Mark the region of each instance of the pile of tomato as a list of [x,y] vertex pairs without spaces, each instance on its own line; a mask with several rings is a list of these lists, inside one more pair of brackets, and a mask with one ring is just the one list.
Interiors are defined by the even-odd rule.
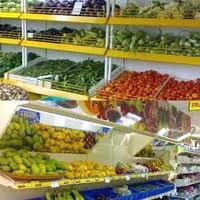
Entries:
[[149,71],[139,72],[134,71],[130,72],[131,71],[125,71],[121,73],[118,77],[112,80],[96,93],[98,98],[119,100],[120,99],[146,99],[169,100],[195,100],[200,99],[200,79],[194,80],[184,81],[176,80],[175,78],[171,77],[167,74],[162,74],[156,71],[150,70]]

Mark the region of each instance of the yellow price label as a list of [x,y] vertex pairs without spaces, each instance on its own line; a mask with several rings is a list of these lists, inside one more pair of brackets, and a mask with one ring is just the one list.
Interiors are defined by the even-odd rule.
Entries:
[[25,184],[18,184],[17,187],[19,189],[27,188]]
[[77,183],[81,183],[81,180],[75,180],[74,183],[79,184]]
[[113,175],[112,180],[118,180],[122,178],[119,176],[114,176]]
[[93,182],[93,179],[85,179],[85,183],[89,183]]
[[189,101],[189,103],[188,110],[191,111],[200,111],[200,100],[196,100],[194,101]]
[[100,182],[102,180],[99,178],[95,178],[94,181],[96,182]]

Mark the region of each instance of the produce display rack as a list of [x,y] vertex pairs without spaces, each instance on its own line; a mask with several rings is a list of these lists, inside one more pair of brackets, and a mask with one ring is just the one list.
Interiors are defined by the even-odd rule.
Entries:
[[26,20],[47,21],[67,22],[73,23],[96,24],[106,25],[107,21],[108,21],[108,17],[95,17],[77,16],[65,16],[42,14],[36,14],[26,13],[22,13],[20,17],[20,19]]
[[[22,47],[22,66],[27,66],[27,54],[29,48],[44,49],[45,51],[50,50],[54,50],[59,52],[80,53],[85,55],[98,56],[104,59],[105,63],[104,70],[104,83],[101,85],[105,84],[112,79],[112,65],[115,59],[121,59],[123,62],[120,67],[125,70],[127,60],[151,62],[177,64],[183,64],[188,66],[186,67],[199,67],[200,65],[199,57],[173,55],[167,54],[133,52],[117,50],[113,49],[113,32],[116,25],[121,25],[125,28],[128,26],[139,26],[160,28],[169,28],[167,27],[180,28],[200,28],[200,19],[167,19],[145,18],[137,18],[124,16],[122,15],[116,16],[115,11],[115,0],[107,0],[106,12],[99,16],[93,16],[81,15],[77,16],[67,15],[55,15],[44,11],[36,13],[28,8],[26,0],[21,0],[21,13],[12,13],[0,12],[0,18],[15,19],[21,20],[22,28],[22,40],[16,40],[5,38],[0,39],[0,44],[10,44]],[[82,24],[91,25],[100,25],[104,26],[106,34],[105,35],[105,47],[103,48],[76,45],[64,44],[40,41],[30,41],[28,35],[28,23],[35,22],[45,21],[45,23],[50,22],[63,22],[84,25]],[[99,98],[94,95],[90,96],[86,95],[81,95],[70,92],[62,92],[36,86],[29,86],[28,83],[23,83],[24,87],[40,94],[48,96],[52,94],[71,99],[90,99],[94,96],[95,100]],[[6,77],[12,80],[12,76],[7,73]],[[15,84],[19,84],[16,81]]]
[[[34,194],[38,194],[39,189],[43,190],[56,189],[61,189],[65,187],[70,188],[79,188],[83,187],[84,188],[102,185],[109,187],[114,187],[114,185],[125,184],[129,185],[135,182],[138,182],[150,180],[169,180],[174,179],[175,175],[174,171],[166,171],[162,170],[157,172],[139,173],[129,173],[110,176],[102,177],[87,178],[75,179],[63,178],[55,180],[47,181],[15,181],[9,177],[5,174],[1,174],[0,181],[4,187],[7,187],[18,193],[30,191],[29,190],[37,192]],[[47,104],[39,102],[31,102],[33,103],[24,104],[17,107],[15,111],[9,119],[6,126],[2,133],[4,132],[12,120],[15,113],[20,113],[20,110],[25,113],[28,111],[28,113],[32,113],[31,118],[36,115],[41,114],[40,116],[42,120],[37,123],[44,123],[45,119],[47,119],[48,123],[52,123],[49,120],[53,118],[52,115],[56,116],[56,120],[60,122],[63,121],[62,117],[67,117],[67,124],[71,125],[69,118],[76,121],[72,124],[75,126],[79,123],[76,120],[84,121],[84,125],[94,125],[100,127],[106,127],[112,129],[112,133],[122,135],[131,133],[134,134],[143,134],[147,138],[143,140],[143,143],[147,144],[154,139],[146,133],[142,131],[135,131],[131,128],[126,127],[112,122],[108,122],[78,113],[66,109],[62,109],[58,107],[52,107]],[[134,159],[134,163],[147,162],[153,160],[158,161],[158,158],[142,157],[136,157],[132,156],[130,160]],[[65,158],[70,160],[69,156],[72,156],[72,154],[66,154],[48,153],[52,158],[56,158],[60,157],[59,161]],[[155,199],[162,196],[169,195],[173,195],[174,191],[169,192],[165,193],[164,192],[158,195],[146,198],[148,199]],[[135,146],[139,152],[141,144]],[[75,154],[75,159],[79,159],[77,154]],[[85,156],[90,159],[89,155]],[[109,152],[108,148],[105,150]],[[115,166],[114,162],[112,166]],[[107,142],[102,145],[107,144]],[[95,150],[97,153],[97,149],[95,149]],[[121,139],[119,142],[121,143]],[[119,158],[115,158],[116,160]],[[60,118],[57,117],[60,116]]]
[[[189,158],[182,157],[178,158],[177,163],[177,168],[181,167],[176,174],[176,180],[177,178],[176,185],[177,190],[176,194],[171,197],[171,199],[184,199],[189,200],[194,198],[200,194],[200,193],[196,191],[199,191],[199,187],[200,179],[199,181],[197,177],[196,179],[198,180],[192,180],[195,176],[198,177],[199,171],[199,170],[191,170],[192,169],[193,165],[197,165],[200,163],[194,162],[186,162],[183,160],[191,158],[193,156],[198,157],[200,153],[196,152],[188,151],[187,149],[183,147],[179,147],[177,152],[178,152],[177,156],[189,156]],[[192,190],[188,192],[187,190],[188,187],[191,186]],[[186,171],[186,169],[189,169],[192,171]],[[184,191],[185,190],[187,191],[185,194]],[[197,175],[192,175],[192,174],[196,174]],[[179,179],[178,176],[181,176]],[[180,189],[180,194],[179,192]],[[190,193],[190,197],[189,195]]]
[[135,180],[142,179],[156,178],[168,176],[171,172],[157,172],[153,173],[134,174],[122,175],[121,175],[109,177],[96,178],[78,179],[62,179],[55,181],[35,181],[27,182],[19,183],[21,182],[16,182],[7,177],[7,178],[1,176],[0,179],[3,179],[7,184],[7,186],[9,186],[12,188],[19,190],[28,189],[41,188],[45,188],[52,187],[53,184],[55,184],[59,186],[57,187],[64,186],[83,185],[88,184],[92,184],[103,183],[107,184],[116,181],[120,182],[121,181],[127,181],[127,182]]
[[[84,101],[85,100],[89,100],[89,96],[73,93],[59,90],[51,89],[43,87],[39,87],[34,85],[23,83],[22,81],[18,81],[13,79],[9,79],[8,81],[4,81],[4,83],[7,83],[16,86],[20,87],[30,92],[30,93],[42,95],[47,96],[57,96],[62,98],[66,98],[66,99],[70,97],[72,99],[80,100]],[[7,74],[8,76],[10,75],[8,74]]]

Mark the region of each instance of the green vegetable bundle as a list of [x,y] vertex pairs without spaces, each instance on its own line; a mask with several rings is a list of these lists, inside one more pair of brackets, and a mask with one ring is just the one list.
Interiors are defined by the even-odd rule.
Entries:
[[0,12],[19,12],[21,7],[20,2],[20,0],[1,0],[0,3]]
[[118,30],[114,32],[114,33],[113,41],[114,49],[125,51],[143,52],[150,53],[172,54],[173,55],[194,56],[198,57],[199,55],[200,57],[200,33],[198,32],[194,32],[188,33],[182,36],[178,36],[171,33],[163,34],[161,33],[157,35],[153,35],[141,30],[135,32],[131,32],[127,30]]
[[56,43],[68,44],[75,45],[87,46],[103,48],[105,47],[105,31],[101,29],[97,28],[94,27],[89,30],[83,30],[85,29],[79,30],[77,30],[66,27],[65,27],[60,30],[54,28],[46,29],[48,30],[43,30],[38,32],[32,31],[34,34],[33,33],[33,38],[29,38],[29,40],[33,40],[40,41]]
[[[3,77],[4,73],[8,72],[10,70],[15,68],[16,67],[20,66],[22,63],[22,54],[20,53],[6,53],[0,52],[0,78]],[[34,60],[34,59],[38,57],[36,54],[30,53],[28,55],[28,61]]]
[[51,191],[46,193],[46,198],[44,199],[49,200],[84,200],[84,197],[76,190],[65,190],[63,191],[55,191],[51,192]]
[[95,28],[90,29],[92,30],[86,30],[74,31],[71,33],[64,33],[61,40],[61,43],[70,44],[86,46],[97,47],[103,48],[105,45],[105,33],[103,30]]
[[49,60],[37,63],[35,66],[27,67],[17,72],[16,73],[16,74],[24,76],[33,77],[38,78],[42,76],[46,76],[50,75],[53,77],[47,81],[52,81],[52,88],[60,90],[84,94],[88,94],[88,90],[93,86],[95,86],[98,82],[104,78],[104,63],[100,62],[89,59],[82,62],[80,62],[76,63],[70,60]]
[[152,0],[152,1],[148,3],[143,6],[141,6],[135,3],[129,3],[127,7],[122,13],[123,16],[131,16],[141,18],[155,18],[172,19],[176,19],[191,18],[200,19],[200,1],[198,0],[171,0],[171,2],[170,3],[166,1],[156,0]]

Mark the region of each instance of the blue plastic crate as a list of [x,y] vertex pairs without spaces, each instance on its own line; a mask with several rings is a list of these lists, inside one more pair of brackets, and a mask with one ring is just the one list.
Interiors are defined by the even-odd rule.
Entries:
[[[138,200],[139,200],[153,196],[168,192],[174,189],[175,187],[175,185],[162,180],[151,180],[153,181],[143,182],[145,183],[140,183],[132,185],[129,186],[132,192],[134,191],[138,193]],[[141,191],[136,189],[135,187],[138,186],[143,186],[147,188],[149,187],[150,188],[150,185],[154,185],[158,187],[154,189],[148,189],[150,190],[148,191]]]
[[85,200],[94,200],[96,195],[102,195],[106,196],[109,200],[138,200],[138,195],[136,191],[134,191],[132,195],[122,196],[118,196],[114,193],[112,188],[108,188],[104,189],[90,190],[82,192],[81,193],[83,196]]
[[28,200],[45,200],[47,198],[43,197],[35,197],[37,198],[27,199]]

